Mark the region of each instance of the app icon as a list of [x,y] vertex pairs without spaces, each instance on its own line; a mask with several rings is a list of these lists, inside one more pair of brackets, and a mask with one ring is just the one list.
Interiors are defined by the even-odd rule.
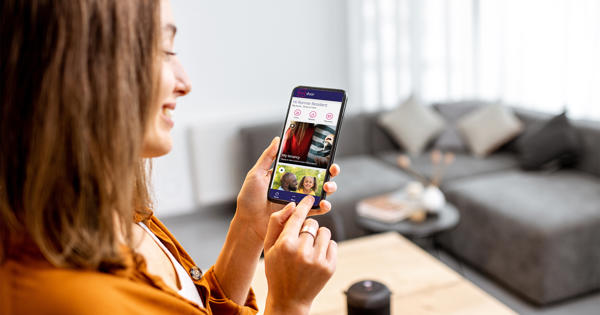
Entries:
[[309,117],[311,118],[315,118],[317,114],[316,111],[312,111],[309,113]]
[[300,109],[296,109],[294,112],[295,117],[296,116],[300,116],[302,112]]
[[276,191],[274,194],[274,196],[275,198],[279,198],[279,192]]
[[281,173],[284,173],[285,172],[285,168],[284,167],[280,167],[278,171]]
[[334,114],[332,113],[327,113],[326,115],[326,119],[328,120],[332,120],[334,116]]

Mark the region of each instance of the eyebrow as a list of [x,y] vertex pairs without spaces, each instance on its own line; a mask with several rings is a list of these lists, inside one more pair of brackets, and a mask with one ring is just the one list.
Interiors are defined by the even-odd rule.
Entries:
[[174,24],[168,23],[162,28],[164,29],[170,32],[171,32],[171,37],[174,37],[177,32],[177,28]]

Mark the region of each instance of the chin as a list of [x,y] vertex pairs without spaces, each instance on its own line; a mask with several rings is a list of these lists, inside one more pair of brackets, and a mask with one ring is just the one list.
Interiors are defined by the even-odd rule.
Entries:
[[167,154],[171,151],[172,147],[172,142],[170,138],[168,139],[161,139],[161,141],[153,141],[144,145],[142,152],[142,158],[150,158],[159,157]]

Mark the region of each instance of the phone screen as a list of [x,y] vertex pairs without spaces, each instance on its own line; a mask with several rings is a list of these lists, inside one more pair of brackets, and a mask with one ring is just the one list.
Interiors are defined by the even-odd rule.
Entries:
[[316,198],[313,208],[317,207],[321,199],[326,197],[322,186],[329,178],[328,170],[333,161],[336,146],[336,142],[344,111],[346,96],[344,90],[337,90],[308,87],[296,87],[292,93],[275,165],[273,171],[270,188],[268,194],[269,200],[283,203],[300,201],[305,195],[312,195]]

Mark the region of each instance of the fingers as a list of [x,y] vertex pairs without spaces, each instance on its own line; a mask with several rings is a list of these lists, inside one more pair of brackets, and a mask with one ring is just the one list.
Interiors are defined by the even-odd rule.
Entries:
[[327,213],[328,212],[330,211],[332,207],[330,202],[326,200],[321,200],[319,203],[319,209],[314,209],[310,211],[309,216]]
[[317,221],[309,218],[305,220],[299,235],[298,237],[300,241],[301,247],[307,249],[312,248],[314,244],[319,230],[319,226]]
[[304,197],[297,206],[295,210],[286,223],[282,233],[283,234],[292,238],[297,238],[300,232],[300,230],[308,213],[312,207],[314,200],[313,196],[307,195],[309,196]]
[[326,261],[328,248],[331,238],[331,233],[329,229],[325,227],[320,227],[318,230],[317,236],[314,242],[315,250],[318,261]]
[[330,202],[326,200],[321,200],[319,204],[320,206],[320,210],[322,210],[321,214],[322,213],[324,213],[330,211],[332,207]]
[[327,192],[327,195],[329,195],[337,191],[337,186],[336,182],[329,181],[331,182],[327,182],[323,185],[323,189]]
[[265,238],[264,245],[265,250],[267,250],[273,246],[281,233],[285,225],[285,223],[293,213],[296,206],[295,203],[291,202],[282,209],[271,214]]
[[254,167],[262,170],[267,171],[270,169],[272,164],[275,159],[277,154],[277,150],[279,142],[279,137],[275,137],[270,144],[264,151],[257,161]]
[[329,265],[331,266],[332,270],[334,270],[336,265],[337,259],[337,244],[335,241],[331,240],[330,239],[328,249],[327,247],[326,259]]
[[338,175],[340,175],[339,174],[341,170],[338,164],[334,163],[333,163],[330,168],[329,170],[331,177],[332,178]]

